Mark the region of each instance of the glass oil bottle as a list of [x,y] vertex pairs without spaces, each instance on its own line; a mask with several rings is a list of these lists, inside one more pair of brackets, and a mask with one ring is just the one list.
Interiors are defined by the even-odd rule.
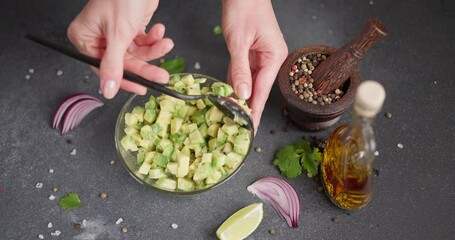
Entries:
[[375,155],[376,146],[372,124],[376,115],[380,110],[385,98],[385,91],[381,84],[375,81],[365,81],[360,84],[355,97],[353,118],[350,125],[341,125],[332,132],[328,140],[324,153],[321,168],[322,176],[322,180],[326,193],[334,204],[343,209],[350,210],[355,210],[363,208],[369,203],[373,192],[372,165]]

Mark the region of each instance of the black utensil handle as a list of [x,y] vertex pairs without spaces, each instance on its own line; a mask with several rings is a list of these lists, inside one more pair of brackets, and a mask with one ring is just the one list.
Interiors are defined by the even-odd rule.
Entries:
[[[30,34],[26,34],[25,37],[28,39],[45,46],[56,51],[78,60],[94,67],[100,68],[100,60],[86,55],[62,45]],[[159,84],[148,80],[128,71],[124,70],[123,73],[123,78],[139,84],[146,87],[151,88],[157,91],[170,95],[174,95],[175,93],[164,85]]]

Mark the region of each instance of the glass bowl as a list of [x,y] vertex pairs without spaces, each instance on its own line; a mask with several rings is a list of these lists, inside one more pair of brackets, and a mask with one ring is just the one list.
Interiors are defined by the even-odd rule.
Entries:
[[[189,195],[204,192],[219,186],[236,174],[243,165],[251,150],[253,145],[253,131],[250,131],[250,143],[246,154],[236,169],[234,169],[231,173],[224,176],[215,184],[202,188],[196,188],[190,191],[185,191],[177,189],[175,190],[159,187],[156,183],[157,179],[152,179],[145,175],[138,172],[140,166],[137,162],[136,158],[137,152],[133,152],[129,150],[125,150],[120,142],[122,138],[126,135],[124,130],[125,128],[125,114],[132,111],[135,106],[143,106],[149,99],[151,95],[157,97],[163,94],[149,88],[146,95],[140,95],[134,94],[129,98],[121,110],[117,119],[115,130],[115,143],[117,151],[123,165],[130,175],[140,183],[148,187],[164,192],[180,195]],[[195,78],[206,78],[207,80],[205,83],[201,84],[201,88],[205,86],[211,86],[212,83],[220,81],[212,77],[200,74],[190,73],[182,73],[171,75],[171,78],[176,75],[182,76],[190,74]]]

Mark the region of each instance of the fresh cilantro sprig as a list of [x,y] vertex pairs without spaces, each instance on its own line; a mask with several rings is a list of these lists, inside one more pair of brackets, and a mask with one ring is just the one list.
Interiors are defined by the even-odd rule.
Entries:
[[81,202],[77,193],[70,193],[66,195],[59,200],[59,205],[61,209],[65,211],[67,210],[71,210],[77,208],[81,205]]
[[216,25],[215,27],[214,25],[213,32],[216,37],[217,36],[222,35],[222,27],[220,25]]
[[287,178],[295,178],[301,175],[303,170],[305,170],[308,176],[311,177],[318,175],[318,168],[322,159],[322,156],[318,148],[311,149],[310,143],[307,141],[300,141],[291,145],[287,145],[277,151],[275,161],[274,159],[273,164],[279,168],[281,172],[281,175]]
[[177,56],[173,59],[163,61],[160,65],[161,68],[163,68],[169,72],[169,74],[171,74],[182,73],[185,69],[186,64],[185,63],[185,59],[179,56]]

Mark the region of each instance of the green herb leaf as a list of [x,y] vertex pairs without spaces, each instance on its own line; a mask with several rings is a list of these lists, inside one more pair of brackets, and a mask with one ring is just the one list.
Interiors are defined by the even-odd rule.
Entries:
[[293,145],[289,145],[282,148],[278,151],[276,155],[276,159],[274,160],[273,164],[279,168],[281,172],[281,175],[287,178],[295,178],[299,176],[302,172],[302,168],[299,161],[299,155],[296,153]]
[[181,73],[184,71],[185,67],[185,62],[184,58],[177,56],[174,59],[166,60],[160,64],[160,67],[163,68],[169,72],[169,74],[172,74]]
[[308,153],[312,152],[311,151],[310,143],[307,141],[301,141],[294,143],[294,146],[297,152],[299,150],[301,152]]
[[304,153],[301,158],[301,163],[303,167],[307,173],[308,177],[312,177],[317,175],[318,173],[318,166],[319,166],[322,159],[322,156],[318,148],[314,148],[312,152],[310,151]]
[[59,200],[59,205],[61,209],[65,211],[67,210],[71,210],[79,207],[81,203],[79,197],[77,193],[70,193],[66,195]]
[[222,29],[220,25],[216,25],[213,29],[213,31],[214,35],[218,36],[222,34]]

